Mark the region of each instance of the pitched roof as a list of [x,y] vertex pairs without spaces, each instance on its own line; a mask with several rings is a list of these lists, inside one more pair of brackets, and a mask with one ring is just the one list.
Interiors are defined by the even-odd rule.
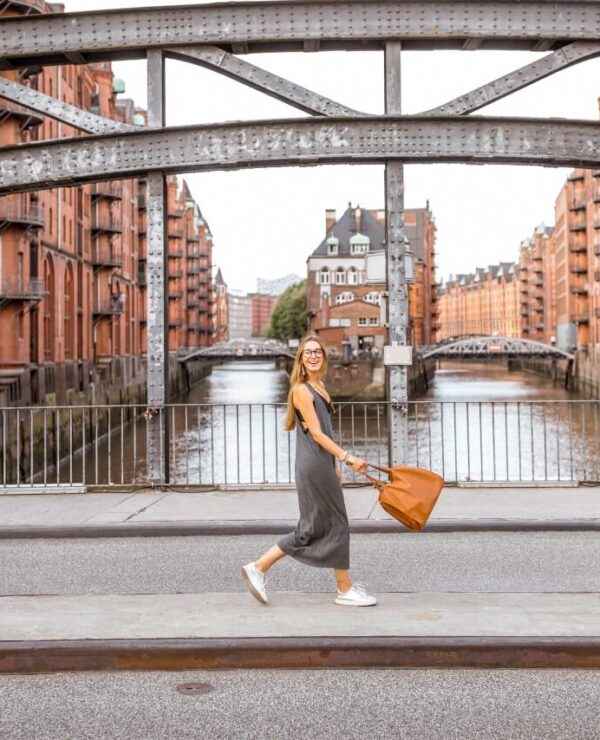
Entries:
[[328,239],[333,236],[339,240],[338,255],[350,255],[350,241],[358,232],[368,238],[370,243],[370,251],[377,251],[383,249],[385,244],[385,233],[383,228],[370,211],[363,209],[348,207],[339,220],[333,225],[319,245],[313,252],[311,256],[326,256],[328,252]]

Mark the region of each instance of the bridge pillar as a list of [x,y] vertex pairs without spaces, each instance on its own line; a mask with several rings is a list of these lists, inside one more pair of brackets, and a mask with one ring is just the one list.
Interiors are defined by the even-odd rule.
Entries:
[[[404,254],[405,250],[404,205],[404,175],[403,164],[396,161],[387,161],[385,169],[387,294],[388,343],[393,346],[405,346],[407,339],[407,322],[408,318]],[[405,463],[408,440],[408,391],[407,368],[400,366],[387,367],[386,390],[387,399],[390,403],[388,416],[389,430],[389,454],[390,464],[401,464]],[[401,115],[401,42],[387,42],[385,48],[385,103],[387,115]]]
[[[147,427],[148,477],[153,484],[169,483],[169,425],[165,411],[169,390],[168,315],[166,228],[167,224],[166,185],[163,173],[147,175],[147,346],[147,387],[148,423]],[[148,127],[159,128],[165,126],[165,82],[164,57],[161,50],[147,50]]]

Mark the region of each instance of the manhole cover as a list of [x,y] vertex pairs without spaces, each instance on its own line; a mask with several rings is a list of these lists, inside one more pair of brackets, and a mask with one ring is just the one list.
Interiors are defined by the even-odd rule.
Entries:
[[197,695],[210,693],[214,690],[212,685],[209,683],[204,683],[199,682],[195,683],[186,683],[178,685],[176,688],[177,691],[185,695]]

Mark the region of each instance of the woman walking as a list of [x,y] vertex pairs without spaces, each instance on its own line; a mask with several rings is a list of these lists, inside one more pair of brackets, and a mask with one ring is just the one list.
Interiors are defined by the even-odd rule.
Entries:
[[359,472],[366,472],[367,462],[354,457],[333,442],[331,416],[333,405],[322,381],[327,364],[327,357],[320,339],[314,335],[308,335],[300,343],[291,375],[285,429],[290,432],[296,426],[297,436],[295,473],[300,513],[300,518],[295,531],[285,536],[256,561],[243,566],[242,573],[249,590],[259,602],[266,604],[268,600],[266,590],[266,572],[286,554],[307,565],[334,569],[337,583],[336,604],[352,606],[371,606],[376,604],[376,598],[368,594],[362,586],[352,584],[349,572],[349,524],[340,479],[336,466],[336,459]]

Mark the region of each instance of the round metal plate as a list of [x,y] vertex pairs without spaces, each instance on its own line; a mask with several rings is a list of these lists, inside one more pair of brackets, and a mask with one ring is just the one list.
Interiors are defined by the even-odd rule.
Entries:
[[185,683],[181,684],[176,687],[177,692],[186,695],[197,695],[211,693],[215,688],[209,683],[195,682],[197,683]]

